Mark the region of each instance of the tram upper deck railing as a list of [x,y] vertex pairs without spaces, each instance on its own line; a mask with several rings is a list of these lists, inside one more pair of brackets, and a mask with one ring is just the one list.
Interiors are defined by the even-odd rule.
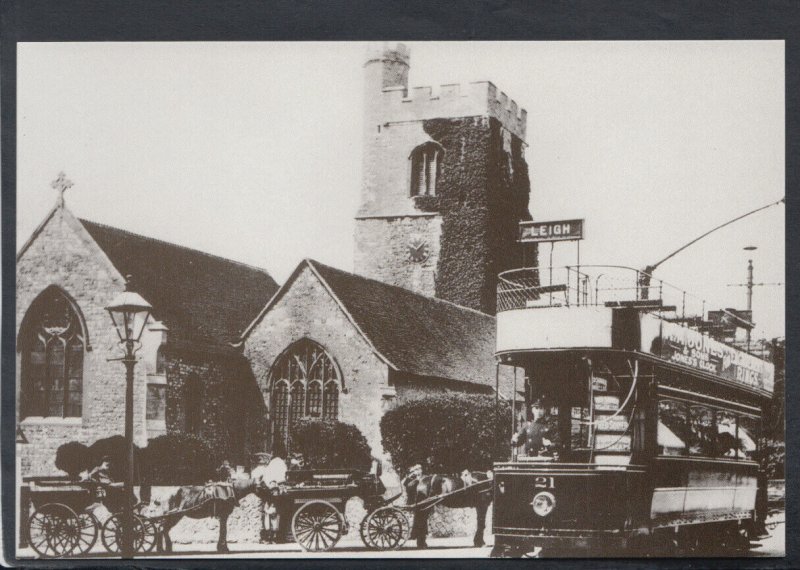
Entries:
[[[660,318],[705,333],[735,348],[764,358],[766,352],[764,336],[754,329],[750,313],[728,309],[712,310],[712,306],[706,300],[687,291],[635,268],[610,265],[586,265],[579,268],[575,266],[526,268],[507,271],[499,275],[497,294],[497,312],[519,309],[531,309],[576,306],[636,307]],[[748,347],[746,331],[750,330]]]

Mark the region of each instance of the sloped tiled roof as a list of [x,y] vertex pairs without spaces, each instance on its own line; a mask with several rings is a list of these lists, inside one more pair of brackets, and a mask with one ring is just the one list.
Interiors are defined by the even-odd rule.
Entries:
[[495,386],[495,317],[448,302],[333,268],[312,260],[306,260],[327,285],[377,351],[397,370],[417,375],[464,381]]
[[169,329],[168,341],[196,342],[226,347],[237,341],[245,328],[267,303],[279,287],[272,277],[264,270],[199,251],[139,235],[115,228],[81,219],[81,223],[123,276],[131,275],[133,288],[152,304],[154,317],[164,322]]

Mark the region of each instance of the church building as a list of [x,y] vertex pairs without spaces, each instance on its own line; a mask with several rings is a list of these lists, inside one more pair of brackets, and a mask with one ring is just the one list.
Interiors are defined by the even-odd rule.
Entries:
[[526,113],[489,82],[408,89],[409,52],[401,43],[372,50],[365,64],[363,184],[355,228],[355,261],[353,274],[305,258],[281,287],[264,270],[78,218],[63,203],[64,178],[54,183],[62,189],[58,202],[17,255],[17,352],[18,436],[23,476],[59,475],[54,463],[56,447],[71,440],[87,444],[123,432],[125,381],[118,348],[115,330],[104,308],[125,286],[125,281],[154,307],[139,350],[134,399],[136,443],[141,446],[162,433],[193,433],[233,462],[245,464],[251,454],[287,440],[295,418],[335,418],[358,426],[377,456],[382,454],[379,424],[383,412],[410,398],[446,391],[493,394],[496,386],[495,318],[497,274],[525,262],[518,239],[518,222],[530,219],[528,170],[525,158]]

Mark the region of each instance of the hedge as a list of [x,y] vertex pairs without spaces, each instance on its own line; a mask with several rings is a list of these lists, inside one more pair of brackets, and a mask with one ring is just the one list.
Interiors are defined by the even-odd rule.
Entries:
[[90,465],[91,462],[89,449],[86,445],[73,441],[62,445],[57,449],[55,461],[55,466],[59,469],[66,472],[72,480],[77,480],[81,472],[91,468]]
[[[210,447],[198,437],[184,434],[169,434],[153,438],[145,448],[134,447],[134,484],[165,485],[179,485],[202,484],[215,476],[216,461]],[[77,479],[82,471],[90,471],[101,464],[103,457],[107,456],[111,458],[110,478],[115,481],[124,481],[127,456],[127,449],[124,438],[121,434],[98,440],[88,447],[78,442],[68,442],[57,449],[55,463],[56,467],[66,472],[73,479]]]
[[334,420],[317,420],[303,419],[292,425],[290,444],[290,452],[302,452],[307,468],[316,469],[328,468],[335,469],[357,469],[367,471],[371,467],[372,455],[369,446],[363,434],[353,425]]
[[141,484],[150,485],[198,485],[216,477],[216,470],[218,463],[210,447],[201,439],[192,435],[176,433],[159,436],[150,440],[147,446],[140,451],[140,455],[138,479]]
[[508,460],[510,455],[511,419],[511,404],[504,401],[497,403],[492,395],[470,395],[457,393],[432,396],[408,401],[389,411],[383,417],[380,424],[383,448],[390,454],[395,469],[404,474],[415,463],[421,463],[426,472],[456,473],[465,468],[477,470],[489,470],[494,462]]

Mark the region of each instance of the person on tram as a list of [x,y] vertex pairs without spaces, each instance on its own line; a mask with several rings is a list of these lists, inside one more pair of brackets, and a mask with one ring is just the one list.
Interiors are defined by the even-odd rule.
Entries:
[[548,413],[548,404],[542,396],[532,402],[530,409],[530,419],[522,425],[518,432],[512,436],[511,443],[512,447],[522,447],[521,456],[550,456],[557,458],[560,439],[555,423]]

